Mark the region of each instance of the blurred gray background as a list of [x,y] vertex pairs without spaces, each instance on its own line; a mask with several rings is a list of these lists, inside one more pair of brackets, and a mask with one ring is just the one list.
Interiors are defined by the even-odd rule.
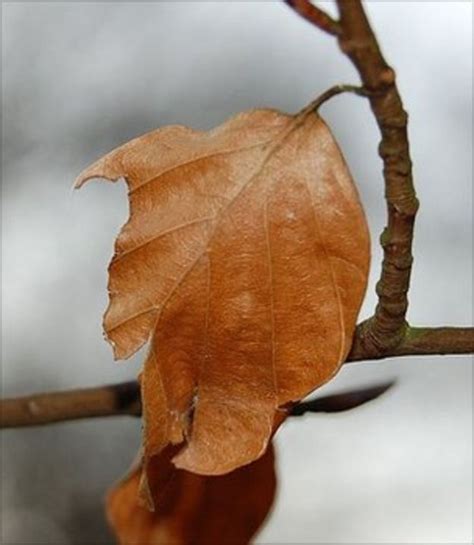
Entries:
[[[7,396],[120,381],[137,376],[142,353],[125,363],[113,363],[111,350],[101,336],[101,316],[106,304],[106,270],[116,234],[128,215],[124,184],[92,183],[79,193],[71,190],[73,179],[86,165],[119,144],[161,125],[180,123],[203,129],[212,127],[238,111],[264,105],[294,112],[334,83],[357,83],[354,69],[338,50],[335,40],[310,26],[279,2],[30,2],[2,2],[3,90],[2,296],[2,395]],[[472,542],[472,360],[466,356],[412,358],[348,365],[321,393],[398,377],[397,388],[376,402],[344,415],[307,417],[288,422],[278,434],[280,487],[272,519],[258,537],[258,543],[468,543]],[[411,119],[410,132],[416,184],[422,205],[417,225],[409,320],[418,325],[472,324],[472,4],[468,2],[369,2],[368,11],[387,57],[398,72],[398,81]],[[103,492],[126,470],[140,442],[140,422],[123,417],[6,432],[1,433],[2,491],[1,544],[94,544],[111,542],[102,511]],[[368,317],[374,306],[374,284],[379,272],[380,252],[377,241],[385,219],[377,130],[365,99],[343,95],[321,110],[339,141],[359,187],[373,234],[373,267],[371,281],[361,318]]]

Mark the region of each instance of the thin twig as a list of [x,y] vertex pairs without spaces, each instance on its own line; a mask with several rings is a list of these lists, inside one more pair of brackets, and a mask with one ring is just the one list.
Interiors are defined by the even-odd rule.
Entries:
[[[141,410],[139,386],[137,382],[128,382],[122,384],[28,396],[24,397],[0,400],[0,428],[25,427],[78,419],[120,415],[140,416]],[[413,355],[456,354],[469,354],[474,352],[474,328],[411,328],[403,343],[394,348],[383,356],[368,356],[364,352],[364,346],[356,332],[354,346],[346,362],[383,358]]]
[[305,0],[284,0],[288,5],[300,14],[300,15],[311,23],[329,34],[336,35],[340,34],[341,30],[339,22],[333,19],[320,8]]
[[394,380],[367,388],[357,390],[353,390],[309,400],[295,405],[291,411],[290,416],[301,416],[307,413],[337,413],[351,410],[360,406],[381,396],[395,385],[396,382]]

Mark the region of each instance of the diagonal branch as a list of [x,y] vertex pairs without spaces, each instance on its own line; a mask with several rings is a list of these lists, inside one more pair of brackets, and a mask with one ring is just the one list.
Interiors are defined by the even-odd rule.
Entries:
[[284,0],[287,4],[297,12],[304,18],[322,30],[332,35],[336,35],[340,34],[341,30],[340,24],[332,18],[320,8],[312,4],[306,0]]
[[350,410],[377,398],[382,395],[395,385],[395,381],[392,381],[359,390],[354,390],[317,398],[302,402],[294,406],[291,412],[291,416],[301,416],[307,413],[336,413]]
[[[359,327],[359,342],[363,347],[364,356],[380,357],[390,352],[403,343],[408,331],[406,316],[408,304],[408,294],[412,265],[412,246],[414,222],[418,206],[412,179],[412,164],[410,159],[407,126],[408,116],[404,109],[396,84],[394,72],[386,62],[365,13],[360,0],[337,0],[340,17],[337,35],[340,48],[356,67],[363,85],[369,91],[368,98],[382,137],[379,148],[379,153],[383,161],[383,170],[388,213],[388,222],[381,239],[384,254],[381,277],[377,285],[378,303],[374,316]],[[318,21],[306,16],[314,6],[307,0],[301,0],[296,3],[288,3],[292,8],[319,28],[323,28]]]

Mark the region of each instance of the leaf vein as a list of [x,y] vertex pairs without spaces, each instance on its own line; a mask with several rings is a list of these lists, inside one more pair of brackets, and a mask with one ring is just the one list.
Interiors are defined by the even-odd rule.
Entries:
[[116,255],[112,260],[111,265],[113,265],[122,260],[124,257],[129,256],[135,252],[160,239],[168,235],[173,233],[187,228],[191,226],[210,221],[212,221],[217,216],[210,216],[206,217],[200,218],[183,223],[179,224],[161,232],[147,240],[132,248],[126,251]]

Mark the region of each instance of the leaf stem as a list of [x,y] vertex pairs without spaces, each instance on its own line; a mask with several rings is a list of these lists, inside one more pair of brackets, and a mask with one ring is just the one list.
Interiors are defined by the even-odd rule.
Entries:
[[326,102],[336,96],[343,93],[350,93],[355,94],[359,96],[367,97],[373,94],[373,92],[363,87],[347,84],[339,84],[335,85],[324,92],[318,97],[310,104],[309,108],[316,111]]

